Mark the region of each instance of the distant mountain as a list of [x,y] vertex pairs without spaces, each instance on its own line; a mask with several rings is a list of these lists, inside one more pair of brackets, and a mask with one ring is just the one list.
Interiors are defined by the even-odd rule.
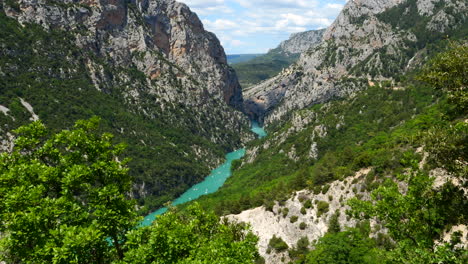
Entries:
[[231,66],[235,69],[240,82],[241,86],[245,88],[252,86],[272,77],[277,74],[283,69],[288,67],[298,59],[300,54],[301,53],[309,49],[314,47],[320,43],[325,30],[314,30],[292,34],[288,40],[284,41],[276,48],[271,50],[266,55],[259,56],[245,62],[237,63]]
[[257,57],[264,55],[265,54],[234,54],[230,55],[227,55],[227,59],[229,64],[234,64],[239,63],[246,62]]
[[296,33],[292,34],[289,39],[282,42],[278,47],[281,53],[288,54],[299,54],[304,52],[320,43],[322,39],[324,33],[326,29],[319,30],[312,30],[304,32]]

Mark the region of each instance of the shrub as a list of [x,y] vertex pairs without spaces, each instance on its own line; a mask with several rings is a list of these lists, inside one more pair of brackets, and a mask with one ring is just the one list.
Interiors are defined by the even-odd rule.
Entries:
[[327,202],[323,201],[318,201],[317,208],[317,217],[319,217],[323,215],[323,214],[328,212],[329,210],[329,204]]
[[301,222],[299,226],[300,229],[303,230],[307,227],[307,224],[305,222]]
[[288,246],[281,237],[277,237],[274,235],[270,240],[268,246],[270,249],[274,249],[277,252],[282,252],[288,249]]
[[298,218],[298,216],[291,216],[290,219],[290,223],[294,223],[297,222]]
[[288,216],[289,210],[288,208],[287,208],[283,208],[282,212],[283,218],[286,218],[287,214]]

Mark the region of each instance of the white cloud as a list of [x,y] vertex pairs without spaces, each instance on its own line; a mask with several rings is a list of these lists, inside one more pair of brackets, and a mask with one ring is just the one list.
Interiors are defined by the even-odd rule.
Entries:
[[194,11],[199,15],[207,15],[215,13],[221,13],[228,14],[233,12],[233,10],[227,5],[225,0],[182,0],[180,1],[184,3],[187,5]]
[[223,46],[228,50],[232,47],[236,47],[244,45],[249,46],[254,46],[258,43],[252,43],[252,40],[261,36],[279,41],[285,39],[292,33],[300,32],[312,29],[319,29],[327,27],[331,24],[346,3],[346,0],[179,0],[185,3],[200,16],[206,29],[215,33],[222,42]]

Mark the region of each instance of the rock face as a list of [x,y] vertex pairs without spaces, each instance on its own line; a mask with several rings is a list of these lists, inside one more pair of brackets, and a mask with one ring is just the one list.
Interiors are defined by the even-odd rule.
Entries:
[[[244,103],[244,110],[252,119],[261,121],[264,114],[270,110],[270,106],[274,106],[278,104],[284,96],[286,91],[286,84],[275,85],[278,80],[274,77],[252,88],[244,89],[244,96],[246,99]],[[276,48],[270,51],[265,57],[283,58],[285,60],[291,60],[291,62],[285,65],[288,66],[295,61],[300,54],[319,45],[322,41],[325,29],[320,30],[314,30],[292,34],[288,40],[284,41]],[[285,71],[289,71],[287,67],[285,67]],[[280,75],[284,73],[284,69],[280,74]],[[264,92],[268,89],[267,93]],[[297,76],[291,76],[294,78]]]
[[[56,46],[57,54],[41,54],[46,62],[50,58],[51,64],[36,60],[39,66],[28,69],[15,53],[20,54],[26,49],[4,39],[0,46],[0,54],[10,56],[12,60],[0,65],[0,76],[20,74],[14,72],[23,67],[34,75],[44,74],[44,78],[35,78],[38,87],[48,87],[50,82],[39,83],[47,78],[61,82],[78,79],[83,82],[83,86],[75,85],[76,89],[52,88],[47,96],[39,96],[31,89],[15,87],[17,81],[12,79],[6,83],[9,94],[19,94],[10,98],[10,103],[2,103],[0,121],[7,120],[1,128],[0,143],[12,138],[7,132],[28,121],[28,112],[32,113],[31,118],[40,119],[50,124],[60,123],[64,120],[55,120],[57,108],[53,110],[52,103],[62,107],[67,103],[79,119],[89,117],[89,112],[99,115],[121,113],[106,121],[116,134],[121,134],[126,142],[133,142],[134,159],[147,159],[137,174],[136,197],[148,195],[162,196],[172,188],[178,188],[179,194],[187,185],[194,184],[194,180],[177,172],[178,162],[192,160],[207,171],[221,162],[225,152],[238,148],[251,138],[248,119],[241,112],[243,105],[242,91],[235,72],[228,66],[224,50],[216,36],[206,31],[198,17],[185,4],[170,0],[12,0],[0,2],[2,19],[13,19],[38,34],[39,38],[47,34],[66,46]],[[82,106],[88,103],[85,95],[81,103],[68,98],[74,94],[87,93],[90,100],[97,91],[122,105],[109,106],[109,109],[87,109]],[[157,179],[157,175],[145,175],[143,180],[138,175],[148,174],[148,166],[153,166],[158,176],[170,178],[171,182]],[[36,41],[30,52],[32,56],[49,48]],[[199,166],[196,172],[183,171],[185,175],[199,175],[197,181],[203,173]],[[58,60],[65,61],[68,66],[49,66]],[[17,105],[16,112],[23,111],[22,117],[7,110]],[[168,152],[178,155],[181,160],[168,159]],[[167,168],[178,174],[173,177],[166,173]],[[12,148],[5,143],[3,150]],[[87,91],[86,85],[96,88]],[[14,37],[15,32],[6,32]],[[140,127],[135,127],[136,118]],[[184,164],[190,170],[191,165]]]
[[319,30],[312,30],[304,32],[296,33],[292,34],[288,40],[284,41],[279,45],[279,49],[284,53],[291,54],[302,53],[318,45],[322,40],[325,29]]
[[[120,0],[77,0],[47,1],[17,0],[18,10],[6,6],[6,12],[8,16],[13,17],[22,23],[35,23],[49,29],[75,30],[79,28],[86,30],[87,35],[77,36],[77,46],[94,49],[97,53],[110,59],[117,66],[125,67],[134,64],[151,80],[157,80],[167,69],[167,63],[160,63],[165,60],[180,68],[181,82],[190,82],[188,78],[194,78],[205,87],[189,94],[197,94],[191,98],[196,100],[189,103],[196,105],[207,98],[204,97],[222,98],[226,103],[239,109],[242,107],[242,93],[235,74],[228,66],[224,50],[215,35],[204,30],[203,26],[196,14],[192,12],[185,4],[170,0],[134,0],[130,1]],[[164,56],[159,59],[154,53]],[[97,77],[96,82],[100,83]]]
[[[467,6],[466,1],[459,0],[455,1],[446,0],[442,1],[428,0],[381,0],[377,1],[365,0],[348,1],[341,13],[332,25],[325,31],[322,43],[316,47],[303,53],[298,62],[271,79],[251,88],[245,95],[246,104],[252,115],[264,120],[267,125],[280,121],[293,110],[323,102],[335,97],[343,97],[367,86],[367,79],[389,79],[414,67],[415,59],[422,55],[418,51],[423,51],[426,44],[450,34],[466,23]],[[352,83],[348,81],[354,79]]]
[[[289,263],[289,257],[287,252],[282,253],[278,253],[273,250],[267,254],[269,240],[274,236],[282,238],[290,248],[295,247],[299,238],[306,237],[311,241],[317,240],[324,235],[328,230],[328,224],[332,215],[339,213],[338,221],[343,229],[346,227],[354,227],[356,224],[356,220],[346,217],[346,210],[351,209],[345,202],[357,195],[361,195],[363,199],[369,199],[369,193],[364,190],[362,180],[364,176],[370,172],[370,169],[363,169],[345,181],[336,181],[330,184],[330,188],[325,193],[315,194],[307,190],[298,191],[282,205],[276,203],[271,212],[262,207],[258,207],[250,210],[243,211],[241,214],[225,216],[232,221],[248,223],[251,227],[253,232],[259,236],[258,246],[260,255],[265,258],[265,263]],[[301,213],[301,209],[307,201],[310,201],[312,206]],[[326,209],[318,209],[318,202],[327,206],[321,206]],[[300,223],[306,223],[305,229],[300,228]],[[297,217],[297,221],[291,221],[291,217]],[[370,225],[375,226],[377,223],[373,220]]]

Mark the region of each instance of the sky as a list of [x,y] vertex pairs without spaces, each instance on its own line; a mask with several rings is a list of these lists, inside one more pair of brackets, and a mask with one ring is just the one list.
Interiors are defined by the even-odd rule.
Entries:
[[347,0],[178,0],[187,4],[191,9],[197,13],[204,25],[206,30],[210,31],[216,34],[224,47],[227,54],[235,54],[266,53],[269,49],[274,48],[282,41],[288,39],[292,33],[301,32],[309,30],[326,28],[332,23],[344,6]]

